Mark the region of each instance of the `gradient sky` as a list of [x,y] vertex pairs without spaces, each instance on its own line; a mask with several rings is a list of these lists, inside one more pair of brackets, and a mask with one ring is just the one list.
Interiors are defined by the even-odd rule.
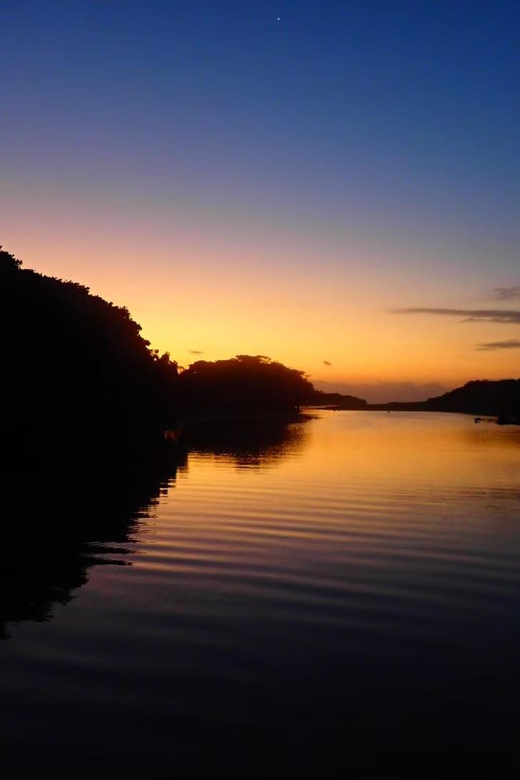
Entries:
[[476,378],[518,377],[520,352],[520,3],[497,0],[92,0],[3,0],[0,6],[0,243],[32,269],[88,285],[92,292],[128,308],[152,344],[186,366],[199,358],[211,360],[242,354],[262,354],[307,372],[317,386],[352,392],[373,401],[421,399]]

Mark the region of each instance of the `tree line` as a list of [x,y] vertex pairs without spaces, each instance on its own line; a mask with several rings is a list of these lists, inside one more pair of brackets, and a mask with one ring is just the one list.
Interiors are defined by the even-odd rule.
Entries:
[[133,320],[128,310],[91,293],[89,288],[75,282],[47,276],[22,267],[21,261],[0,247],[0,351],[3,377],[1,430],[15,434],[23,430],[35,437],[55,437],[61,432],[71,436],[99,435],[99,430],[116,432],[160,430],[171,425],[183,414],[265,411],[290,412],[305,404],[320,402],[325,396],[317,391],[302,371],[290,368],[265,356],[238,355],[228,360],[197,361],[183,371],[168,353],[159,354],[141,334],[141,326]]

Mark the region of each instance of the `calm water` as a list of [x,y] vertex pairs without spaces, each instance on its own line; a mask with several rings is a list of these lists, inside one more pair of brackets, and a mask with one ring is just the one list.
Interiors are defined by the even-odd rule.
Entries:
[[[138,498],[117,482],[91,507],[81,475],[63,499],[42,497],[42,514],[64,512],[71,527],[82,516],[82,534],[50,546],[44,524],[36,547],[24,535],[5,556],[8,573],[1,604],[6,641],[0,642],[0,669],[3,755],[8,777],[147,777],[341,777],[490,778],[517,777],[520,766],[517,750],[520,699],[520,430],[457,415],[320,412],[318,418],[244,438],[238,431],[193,434],[188,454],[172,460]],[[22,496],[9,522],[19,528],[36,508]],[[84,530],[85,511],[94,530]]]

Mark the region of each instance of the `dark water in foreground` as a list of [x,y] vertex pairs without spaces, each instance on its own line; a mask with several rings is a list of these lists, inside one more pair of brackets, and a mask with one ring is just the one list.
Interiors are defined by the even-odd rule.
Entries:
[[[0,607],[6,641],[0,643],[1,762],[5,777],[330,777],[499,778],[518,777],[520,704],[520,430],[457,415],[321,412],[319,418],[249,442],[238,436],[195,437],[186,458],[173,459],[142,495],[129,497],[130,486],[115,483],[94,506],[88,506],[90,487],[79,479],[64,498],[42,496],[42,527],[35,545],[22,535],[3,555],[6,576]],[[86,512],[93,522],[64,543],[49,544],[47,512],[66,512],[72,526]],[[36,505],[21,496],[7,523],[22,529]]]

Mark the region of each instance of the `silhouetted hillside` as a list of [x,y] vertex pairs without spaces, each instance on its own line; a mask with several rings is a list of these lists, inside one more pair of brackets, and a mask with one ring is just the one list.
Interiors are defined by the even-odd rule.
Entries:
[[496,381],[482,380],[470,381],[463,386],[438,397],[428,399],[427,404],[429,410],[467,413],[478,415],[494,415],[518,419],[520,415],[520,380],[509,379]]

